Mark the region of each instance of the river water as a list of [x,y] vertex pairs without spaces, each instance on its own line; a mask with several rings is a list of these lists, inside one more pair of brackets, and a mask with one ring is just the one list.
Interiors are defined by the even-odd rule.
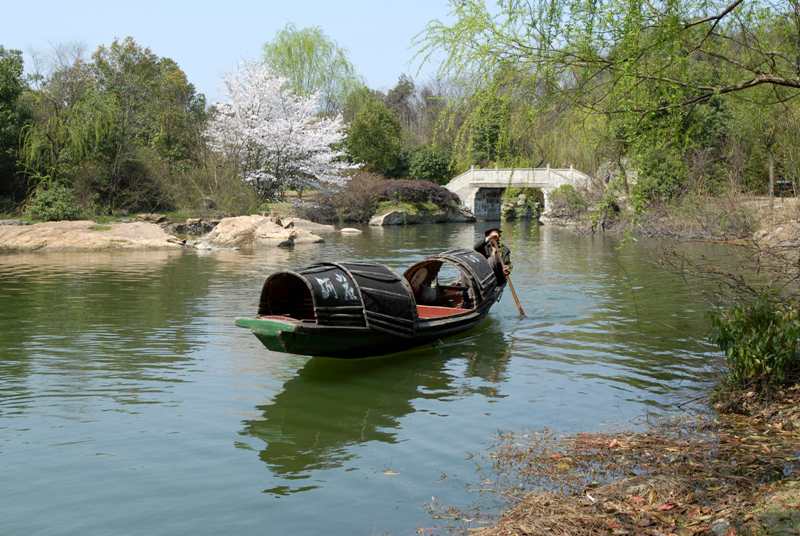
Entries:
[[418,527],[433,527],[426,503],[470,505],[479,478],[472,454],[484,451],[500,432],[546,427],[562,432],[636,427],[645,415],[669,413],[707,381],[718,358],[707,342],[706,308],[698,292],[656,264],[660,244],[653,242],[622,243],[607,237],[579,237],[565,230],[518,225],[505,232],[515,266],[514,279],[529,316],[520,321],[508,292],[480,328],[438,344],[379,359],[341,361],[268,352],[248,331],[233,327],[234,317],[254,315],[261,283],[271,271],[327,259],[370,258],[400,269],[429,254],[455,247],[469,247],[480,229],[468,224],[369,229],[359,236],[333,236],[323,245],[251,252],[169,252],[0,255],[0,535],[20,535],[413,534]]

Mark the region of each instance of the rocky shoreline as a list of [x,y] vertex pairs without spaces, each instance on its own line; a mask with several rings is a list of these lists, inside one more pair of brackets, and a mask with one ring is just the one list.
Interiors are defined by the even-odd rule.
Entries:
[[[35,223],[18,219],[0,220],[0,253],[48,251],[102,251],[122,249],[154,250],[159,249],[192,248],[204,250],[270,247],[292,247],[296,245],[322,243],[325,235],[336,233],[355,235],[363,233],[360,229],[349,227],[338,229],[333,225],[317,223],[303,218],[253,215],[218,218],[189,218],[183,221],[170,221],[166,215],[155,213],[144,213],[132,218],[109,223],[99,223],[93,220],[61,221]],[[474,222],[476,218],[466,209],[441,211],[407,210],[395,208],[375,215],[368,224],[372,226],[387,226],[431,223]]]
[[182,222],[170,222],[163,214],[140,214],[135,221],[122,221],[105,224],[89,220],[31,223],[20,220],[0,220],[0,253],[54,251],[151,250],[193,248],[206,250],[269,247],[292,247],[299,244],[311,244],[324,242],[322,235],[340,232],[344,234],[359,234],[360,230],[351,228],[337,229],[332,225],[325,225],[298,218],[283,218],[255,215],[215,219],[190,218]]

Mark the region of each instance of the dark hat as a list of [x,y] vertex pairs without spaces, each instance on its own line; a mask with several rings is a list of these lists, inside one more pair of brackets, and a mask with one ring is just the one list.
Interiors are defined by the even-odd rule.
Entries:
[[485,230],[484,235],[485,237],[495,231],[499,234],[502,234],[502,230],[498,227],[492,227]]

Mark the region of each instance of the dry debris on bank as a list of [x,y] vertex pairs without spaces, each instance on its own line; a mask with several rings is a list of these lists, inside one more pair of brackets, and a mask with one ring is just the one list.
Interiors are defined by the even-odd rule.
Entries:
[[[713,421],[697,418],[659,426],[647,432],[623,434],[582,434],[560,439],[546,433],[532,436],[504,436],[492,455],[495,473],[525,484],[520,488],[502,491],[515,505],[505,512],[494,526],[469,531],[484,536],[531,535],[673,535],[800,534],[800,385],[786,390],[776,399],[765,405],[753,404],[748,415],[723,414]],[[532,487],[543,491],[524,493],[518,490]]]

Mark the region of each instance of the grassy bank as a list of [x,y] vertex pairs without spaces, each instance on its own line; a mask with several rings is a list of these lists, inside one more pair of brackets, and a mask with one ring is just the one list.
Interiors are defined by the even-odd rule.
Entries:
[[549,224],[567,226],[583,233],[603,232],[620,235],[688,240],[735,241],[748,241],[759,231],[767,231],[790,222],[800,221],[800,199],[735,194],[714,196],[706,195],[688,195],[667,203],[653,204],[646,209],[638,211],[629,206],[624,199],[606,199],[599,196],[592,200],[587,193],[572,193],[573,197],[564,199],[556,198],[544,221]]

